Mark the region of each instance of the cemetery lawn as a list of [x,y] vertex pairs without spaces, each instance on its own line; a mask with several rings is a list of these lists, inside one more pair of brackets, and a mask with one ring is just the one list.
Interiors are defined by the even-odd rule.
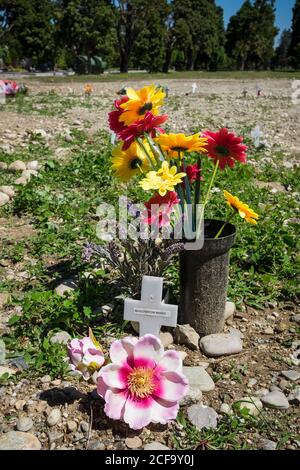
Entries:
[[[0,169],[0,185],[13,185],[17,194],[10,203],[0,208],[0,334],[5,342],[10,371],[0,377],[0,434],[14,429],[20,415],[29,416],[33,422],[31,432],[37,436],[43,448],[85,449],[98,440],[107,449],[126,449],[126,437],[139,436],[143,444],[157,440],[173,449],[261,449],[263,439],[275,441],[278,449],[296,449],[300,447],[299,402],[284,410],[264,408],[255,417],[233,404],[242,397],[259,394],[259,389],[277,387],[287,396],[300,384],[283,378],[281,372],[290,369],[299,371],[299,351],[300,337],[298,300],[299,290],[299,196],[300,117],[299,106],[291,103],[291,79],[265,79],[265,75],[231,76],[234,80],[208,79],[208,74],[190,76],[181,82],[173,73],[167,81],[157,80],[171,89],[165,112],[170,113],[169,130],[188,133],[225,126],[243,135],[249,148],[249,163],[218,174],[207,217],[223,218],[225,206],[221,190],[227,189],[260,214],[259,224],[254,227],[237,220],[238,236],[231,254],[229,299],[236,303],[237,313],[227,321],[225,331],[234,326],[244,334],[244,349],[240,355],[212,359],[181,345],[175,348],[186,352],[185,365],[190,366],[206,363],[207,371],[215,382],[215,390],[203,393],[203,403],[219,412],[223,402],[232,406],[233,414],[221,415],[217,428],[199,431],[188,422],[185,406],[181,409],[177,421],[165,426],[151,426],[139,432],[128,431],[126,426],[106,419],[102,402],[93,394],[94,386],[80,383],[68,375],[65,346],[49,341],[55,332],[64,331],[72,336],[85,335],[90,326],[107,351],[112,339],[133,331],[122,319],[123,304],[112,272],[102,266],[83,264],[82,252],[85,241],[96,241],[97,207],[104,202],[116,205],[118,195],[124,194],[125,187],[114,178],[110,169],[111,144],[105,118],[121,83],[95,82],[92,98],[83,97],[83,84],[76,80],[68,81],[28,80],[29,94],[9,101],[5,107],[0,105],[0,162],[39,160],[42,169],[25,186],[13,183],[19,175]],[[176,261],[169,268],[167,276],[171,283],[171,303],[178,303],[178,267]],[[53,408],[61,408],[63,415],[59,426],[49,430],[46,423],[47,416]],[[255,149],[249,133],[258,123],[267,144]],[[89,433],[76,425],[76,431],[68,431],[68,421],[91,421]],[[65,282],[73,287],[68,296],[62,297],[57,287]],[[134,200],[143,196],[133,182],[127,195]],[[256,98],[254,78],[260,81],[265,97]],[[198,93],[192,96],[191,85],[197,77]],[[204,175],[211,167],[203,156]],[[245,100],[240,96],[244,87],[250,92]],[[133,84],[141,77],[132,76]]]

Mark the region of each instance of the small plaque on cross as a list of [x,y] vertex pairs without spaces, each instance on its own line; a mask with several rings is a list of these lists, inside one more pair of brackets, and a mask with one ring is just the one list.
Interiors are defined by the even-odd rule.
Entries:
[[143,276],[141,294],[141,300],[125,299],[124,310],[124,319],[131,321],[138,322],[140,326],[139,332],[140,336],[147,334],[152,334],[158,337],[161,326],[167,326],[176,327],[177,323],[178,306],[166,304],[162,301],[163,282],[163,278],[150,276]]

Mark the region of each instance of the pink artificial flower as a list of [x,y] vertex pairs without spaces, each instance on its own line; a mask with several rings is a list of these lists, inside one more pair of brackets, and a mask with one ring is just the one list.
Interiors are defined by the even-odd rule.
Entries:
[[13,95],[13,96],[17,94],[19,88],[18,84],[14,81],[6,80],[0,80],[0,86],[3,90],[5,94],[5,95],[9,96]]
[[218,160],[220,169],[224,169],[227,164],[230,168],[234,167],[235,161],[239,161],[244,164],[247,163],[247,156],[246,154],[247,146],[242,144],[244,138],[236,136],[234,133],[230,133],[227,128],[223,128],[218,132],[214,133],[209,131],[205,131],[201,136],[208,139],[207,148],[208,152],[208,156],[214,159],[216,164]]
[[112,343],[110,350],[110,356],[112,363],[102,368],[99,374],[97,392],[105,401],[104,411],[109,418],[117,420],[122,420],[133,429],[140,429],[152,422],[164,424],[176,418],[181,400],[188,391],[188,382],[182,371],[182,361],[178,352],[171,350],[164,352],[160,339],[148,333],[139,339],[132,337],[127,337]]
[[71,364],[71,369],[77,374],[82,376],[86,380],[90,379],[94,374],[98,375],[98,372],[105,361],[104,355],[99,344],[95,341],[94,337],[90,333],[90,337],[85,337],[81,339],[74,339],[69,343],[67,347],[70,360]]
[[168,118],[168,115],[154,116],[151,112],[147,112],[145,116],[142,120],[136,122],[124,128],[118,135],[119,138],[124,141],[123,149],[127,150],[137,137],[144,135],[144,133],[149,133],[151,137],[156,137],[156,132],[164,133],[164,130],[159,126],[165,122]]
[[115,100],[114,105],[116,109],[108,114],[109,118],[109,126],[111,130],[117,134],[126,128],[126,127],[123,122],[120,122],[119,119],[121,115],[124,112],[120,105],[128,101],[130,99],[126,96],[121,96],[123,97],[119,100]]
[[170,221],[170,217],[174,210],[174,205],[181,203],[175,191],[168,191],[165,196],[161,196],[157,194],[151,197],[145,204],[147,211],[144,212],[143,217],[144,215],[143,222],[149,225],[158,225],[159,228],[163,226],[169,225]]

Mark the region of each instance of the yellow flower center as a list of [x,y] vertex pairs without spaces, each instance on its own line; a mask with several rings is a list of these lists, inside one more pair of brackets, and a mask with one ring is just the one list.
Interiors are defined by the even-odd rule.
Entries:
[[153,379],[153,370],[148,368],[138,367],[131,372],[128,376],[127,380],[128,384],[128,388],[131,394],[139,398],[145,398],[152,394],[155,388],[155,385]]
[[147,111],[151,111],[153,106],[154,105],[150,102],[145,103],[142,107],[141,106],[138,112],[139,115],[144,115]]

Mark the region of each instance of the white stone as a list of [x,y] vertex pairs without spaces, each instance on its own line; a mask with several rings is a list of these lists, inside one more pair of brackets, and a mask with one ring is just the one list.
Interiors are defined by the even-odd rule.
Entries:
[[16,431],[11,431],[4,434],[0,438],[0,450],[41,450],[41,444],[37,438],[37,437],[32,434]]
[[24,162],[20,160],[17,160],[15,161],[9,165],[8,170],[12,172],[21,171],[22,171],[26,170],[26,166]]
[[22,417],[18,419],[16,426],[18,431],[24,432],[28,432],[33,426],[33,422],[31,418],[27,417]]
[[198,430],[202,430],[204,428],[208,429],[212,428],[213,429],[217,427],[217,423],[218,415],[213,408],[204,405],[196,404],[191,406],[187,410],[188,417],[190,421]]
[[256,385],[257,384],[257,380],[253,378],[252,378],[250,379],[249,379],[248,383],[248,387],[252,387]]
[[232,410],[230,406],[226,403],[222,403],[221,407],[220,408],[220,413],[222,414],[226,414],[230,415],[232,414]]
[[8,166],[5,162],[1,162],[0,160],[0,170],[7,170]]
[[62,344],[67,345],[68,343],[71,339],[71,337],[69,333],[64,331],[58,331],[60,332],[56,332],[50,339],[50,343],[55,344]]
[[54,408],[50,413],[47,419],[47,424],[49,427],[53,427],[54,426],[60,422],[62,417],[61,412],[58,408]]
[[15,184],[18,185],[26,185],[28,182],[28,178],[27,178],[23,176],[20,177],[15,180]]
[[235,312],[236,308],[235,303],[230,301],[227,301],[225,307],[225,311],[224,315],[225,319],[226,320],[233,316]]
[[160,332],[159,337],[164,347],[165,349],[173,343],[173,336],[168,332]]
[[63,297],[67,294],[69,294],[69,295],[73,293],[77,286],[74,280],[70,279],[71,280],[66,280],[55,288],[55,293],[60,296]]
[[38,171],[40,167],[39,163],[36,159],[35,161],[31,161],[27,163],[27,170],[31,170]]
[[15,196],[15,192],[13,187],[11,186],[0,186],[0,193],[2,193],[6,194],[9,198],[13,198]]
[[275,390],[271,392],[270,392],[266,395],[261,397],[261,400],[265,406],[272,408],[281,409],[285,409],[289,408],[289,403],[286,397],[281,391]]
[[176,340],[178,344],[187,346],[189,349],[194,350],[198,350],[199,348],[199,340],[200,338],[197,332],[188,324],[183,324],[185,325],[177,325],[177,326],[174,333]]
[[188,380],[190,387],[200,389],[202,392],[206,392],[214,390],[215,386],[214,382],[210,376],[203,367],[197,366],[191,367],[183,366],[183,373]]
[[249,397],[251,396],[247,397],[244,397],[236,401],[235,404],[237,404],[241,410],[245,408],[249,411],[249,415],[256,416],[259,414],[263,407],[261,400],[255,396]]
[[4,364],[5,363],[6,355],[6,347],[4,342],[1,338],[0,340],[0,364]]
[[272,451],[276,450],[277,444],[277,443],[268,439],[261,439],[259,444],[259,448],[263,450],[268,450]]
[[29,181],[30,180],[32,176],[37,176],[38,174],[39,173],[35,170],[27,170],[27,169],[23,171],[21,177],[25,178]]
[[144,446],[144,450],[151,451],[170,450],[169,447],[166,446],[159,442],[154,441],[150,443],[149,443]]
[[238,335],[230,333],[229,334],[221,333],[216,334],[212,334],[201,338],[200,343],[200,347],[204,353],[208,356],[215,357],[225,355],[236,354],[241,352],[243,348],[243,344],[241,339]]
[[291,381],[298,381],[300,378],[300,373],[298,371],[292,370],[286,370],[281,372],[281,374],[286,378]]
[[10,199],[8,195],[3,192],[0,192],[0,206],[2,206],[6,205],[9,201]]

